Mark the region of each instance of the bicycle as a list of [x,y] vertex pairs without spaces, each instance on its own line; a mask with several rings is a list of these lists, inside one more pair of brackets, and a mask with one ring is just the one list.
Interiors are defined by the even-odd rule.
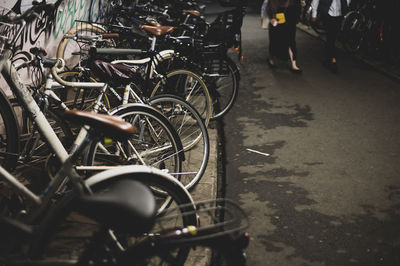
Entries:
[[[2,74],[13,92],[21,103],[23,108],[30,116],[41,136],[46,142],[55,155],[56,161],[63,163],[68,156],[68,153],[49,123],[28,89],[21,82],[15,68],[9,59],[12,53],[10,49],[21,31],[20,31],[10,40],[3,43],[4,45],[0,58],[0,65]],[[6,95],[2,92],[0,96],[1,107],[0,112],[1,121],[3,121],[2,140],[2,149],[0,154],[3,160],[2,163],[8,169],[14,169],[17,164],[20,152],[19,147],[19,130],[16,115]],[[177,173],[181,172],[182,149],[182,145],[176,133],[170,125],[167,119],[161,113],[156,114],[158,124],[163,125],[163,133],[169,142],[167,143],[163,142],[166,146],[159,151],[166,152],[169,146],[173,150],[168,157],[164,152],[162,158],[156,159],[152,162],[157,164],[164,169],[166,165],[165,159],[172,163],[171,173]],[[34,6],[21,15],[12,17],[6,16],[0,18],[9,24],[20,22],[22,23],[21,30],[25,24],[25,19],[32,17],[34,12],[40,9],[53,7],[51,5],[41,3]],[[79,86],[89,88],[96,88],[104,90],[108,85],[102,83],[88,82],[90,83],[78,84],[76,83],[72,86]],[[86,133],[83,128],[75,141],[74,146],[78,145]],[[142,109],[146,109],[153,114],[157,111],[148,106],[140,106],[141,114],[146,112]],[[57,62],[53,60],[48,60],[43,64],[52,66]],[[104,170],[106,167],[98,167],[97,170]],[[144,162],[143,158],[137,158],[142,163]],[[30,136],[35,136],[34,131]],[[148,151],[147,155],[153,154]],[[36,142],[32,137],[30,140]],[[140,155],[136,152],[136,156]],[[130,107],[131,109],[137,107]]]
[[369,0],[356,5],[355,8],[344,16],[341,27],[341,41],[346,51],[350,53],[355,53],[363,49],[369,54],[378,55],[384,51],[386,36],[391,30],[383,18],[379,16],[379,12],[377,7],[378,3],[373,0]]
[[[175,57],[175,64],[168,64],[167,69],[181,68],[188,69],[200,74],[206,82],[213,100],[214,112],[211,118],[216,119],[222,117],[232,106],[237,95],[240,76],[240,71],[234,62],[227,56],[225,47],[230,47],[234,43],[239,48],[241,54],[240,42],[233,40],[231,35],[240,36],[240,29],[245,10],[244,6],[240,6],[233,10],[224,13],[216,20],[212,24],[207,26],[210,30],[200,42],[196,40],[196,46],[192,45],[193,39],[172,38],[167,35],[166,40],[174,40],[171,42],[161,42],[161,49],[170,49],[171,45],[183,56]],[[93,34],[100,34],[106,32],[118,32],[120,38],[116,38],[111,41],[113,46],[121,46],[119,39],[121,39],[125,42],[131,47],[135,47],[143,41],[146,43],[145,47],[151,46],[153,51],[155,44],[155,36],[150,37],[151,45],[147,38],[146,30],[153,31],[160,31],[155,27],[143,25],[137,26],[137,22],[130,14],[139,8],[135,6],[134,8],[126,7],[118,9],[111,14],[128,13],[125,23],[131,21],[132,26],[122,26],[120,21],[118,25],[93,23],[87,24],[80,24],[73,28],[65,35],[65,39],[61,42],[58,48],[58,57],[67,59],[71,53],[71,61],[77,64],[78,60],[76,58],[88,45],[81,36]],[[201,19],[187,11],[187,16],[184,23],[179,25],[183,28],[187,24],[188,17],[192,16]],[[189,35],[193,35],[196,30],[189,27],[187,31]],[[163,62],[173,60],[172,57],[164,57],[162,64],[167,65]],[[225,38],[220,39],[227,31],[230,35]],[[186,61],[176,65],[176,61],[182,61]],[[220,45],[213,45],[213,43],[220,43]],[[126,47],[126,44],[122,44],[122,47]],[[116,19],[121,20],[119,15]],[[73,38],[74,42],[68,41]],[[177,30],[173,30],[172,34]],[[106,44],[110,44],[107,40]],[[208,121],[206,118],[206,126]]]
[[[169,173],[174,175],[189,189],[193,188],[200,180],[204,173],[208,162],[209,152],[209,140],[207,130],[198,112],[188,103],[173,95],[163,95],[146,99],[140,89],[133,86],[129,76],[124,80],[119,80],[118,83],[123,84],[123,97],[118,96],[113,87],[108,86],[97,95],[90,108],[97,112],[101,111],[110,114],[120,116],[134,124],[139,128],[141,133],[133,145],[136,150],[141,151],[140,144],[149,146],[152,139],[156,140],[154,149],[148,147],[138,156],[132,156],[132,147],[122,147],[117,143],[110,143],[102,145],[92,145],[85,160],[86,165],[118,164],[135,163],[140,157],[159,158],[156,163],[165,164],[170,161],[168,157],[177,153],[182,159],[182,164],[183,171],[178,168]],[[130,99],[137,103],[148,104],[155,107],[167,117],[176,131],[182,143],[178,145],[179,149],[171,153],[169,142],[162,141],[162,132],[173,131],[165,126],[161,126],[168,123],[158,113],[149,108],[143,108],[136,104],[127,104]],[[52,90],[61,83],[65,86],[71,88],[79,87],[80,82],[66,82],[64,78],[78,76],[86,72],[70,72],[62,73],[63,79],[54,71],[47,80],[43,94],[53,95],[52,98],[58,101]],[[120,106],[113,109],[108,105],[112,98],[116,98],[116,103]],[[78,170],[95,170],[100,167],[79,166]],[[121,71],[127,71],[117,65],[101,62],[107,66],[117,68]],[[162,169],[174,169],[163,165]],[[150,156],[158,152],[161,156]],[[152,165],[150,160],[145,163]],[[53,82],[54,77],[59,82]],[[119,153],[124,153],[123,159]],[[183,151],[186,151],[183,159]],[[61,110],[66,108],[60,106]],[[161,129],[156,128],[157,124]],[[145,119],[140,118],[145,115]],[[145,140],[146,135],[149,140]]]
[[[145,66],[143,78],[144,82],[144,86],[147,90],[151,90],[150,97],[154,96],[166,87],[176,88],[180,91],[170,91],[169,94],[175,94],[183,98],[194,107],[200,114],[204,120],[207,127],[212,114],[212,101],[207,86],[199,75],[188,69],[170,69],[168,70],[159,68],[161,61],[171,60],[177,56],[175,52],[170,49],[157,52],[155,48],[157,40],[157,35],[153,34],[151,37],[151,47],[150,51],[138,49],[123,49],[92,48],[93,54],[106,54],[114,56],[148,56],[137,60],[130,60],[130,62],[121,62],[129,64]],[[86,57],[89,52],[89,47],[93,46],[102,41],[101,37],[105,32],[105,27],[110,27],[118,33],[115,37],[125,37],[121,39],[131,40],[133,27],[128,27],[117,25],[91,24],[81,21],[82,22],[65,34],[57,49],[57,57],[65,59],[68,68],[75,67],[76,63],[86,61]],[[160,35],[164,35],[174,28],[170,27],[162,30]],[[143,30],[153,31],[152,28],[147,28],[143,26]],[[115,39],[111,46],[116,46]]]
[[[237,96],[240,78],[240,71],[236,64],[228,57],[227,52],[228,48],[232,47],[237,50],[239,59],[243,61],[241,39],[241,28],[246,11],[246,2],[241,2],[236,4],[222,3],[224,6],[235,7],[235,9],[229,10],[222,13],[211,23],[207,23],[198,13],[191,12],[191,10],[184,10],[181,12],[184,19],[179,18],[179,10],[170,15],[174,18],[177,17],[176,21],[169,18],[166,25],[173,25],[178,27],[171,34],[178,37],[172,37],[167,36],[166,41],[162,42],[162,49],[169,49],[172,47],[177,52],[187,58],[177,66],[181,67],[191,69],[198,73],[203,73],[202,76],[205,80],[213,100],[213,112],[212,119],[216,119],[220,118],[227,113],[232,106]],[[129,14],[129,10],[135,11],[140,8],[136,6],[133,8],[126,7],[118,9]],[[161,13],[158,11],[153,12],[147,3],[145,8],[146,14]],[[165,16],[157,15],[156,20],[165,20]],[[164,9],[163,13],[169,14],[170,9]],[[180,34],[175,34],[177,30]],[[141,38],[139,35],[137,39]],[[176,68],[176,61],[174,65]]]
[[[49,237],[54,235],[53,229],[73,210],[78,212],[99,222],[105,226],[103,232],[107,237],[120,251],[124,251],[122,231],[131,236],[136,237],[150,230],[153,226],[155,215],[160,216],[163,209],[161,203],[172,200],[180,206],[178,212],[192,212],[190,216],[175,220],[177,226],[184,226],[197,225],[197,218],[191,196],[176,179],[162,171],[146,166],[132,166],[117,168],[105,171],[93,176],[87,180],[83,180],[75,170],[74,166],[83,150],[93,141],[97,141],[105,137],[109,137],[121,141],[126,141],[136,130],[130,123],[124,122],[121,118],[78,111],[66,111],[65,118],[81,125],[89,125],[87,137],[66,160],[48,187],[38,196],[0,166],[0,175],[11,188],[29,203],[28,209],[18,210],[6,209],[7,204],[1,204],[0,221],[2,232],[2,240],[9,245],[1,246],[2,258],[6,261],[14,257],[5,258],[17,247],[28,246],[27,258],[38,259],[43,252]],[[167,200],[157,194],[159,190],[166,192],[171,196]],[[179,256],[187,257],[188,249],[181,249]],[[153,192],[144,188],[137,181],[148,184]],[[72,186],[67,186],[66,180],[69,180]],[[119,229],[115,233],[108,228]],[[95,192],[94,196],[84,196]],[[7,242],[12,237],[14,241]],[[183,205],[186,201],[190,205]],[[105,192],[98,193],[106,188]]]

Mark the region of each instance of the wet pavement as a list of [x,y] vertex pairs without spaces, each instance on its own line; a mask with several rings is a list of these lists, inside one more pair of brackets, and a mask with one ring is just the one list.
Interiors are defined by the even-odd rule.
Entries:
[[252,237],[248,252],[248,265],[400,265],[400,133],[400,83],[366,64],[339,51],[338,58],[339,73],[334,74],[322,65],[323,42],[301,30],[297,31],[298,62],[303,71],[301,75],[290,73],[287,62],[278,61],[278,68],[272,70],[267,66],[268,50],[267,31],[260,29],[259,10],[250,8],[243,25],[243,43],[245,60],[241,65],[242,74],[241,87],[236,104],[223,120],[224,125],[226,196],[239,202],[249,215],[251,224],[249,231]]

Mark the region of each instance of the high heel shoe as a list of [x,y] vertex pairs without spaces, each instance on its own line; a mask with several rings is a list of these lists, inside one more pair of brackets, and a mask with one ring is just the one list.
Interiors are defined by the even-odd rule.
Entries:
[[297,66],[296,61],[297,60],[293,60],[289,61],[289,68],[292,73],[301,74],[302,72],[302,70]]
[[[272,59],[268,58],[267,62],[270,68],[275,68],[278,66],[276,64]],[[273,63],[271,63],[272,60]]]
[[302,69],[298,68],[299,69],[294,69],[293,67],[289,67],[290,71],[293,73],[297,74],[301,74],[302,73]]

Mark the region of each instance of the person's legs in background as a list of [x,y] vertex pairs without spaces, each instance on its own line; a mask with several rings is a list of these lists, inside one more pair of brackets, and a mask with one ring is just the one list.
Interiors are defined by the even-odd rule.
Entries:
[[296,24],[294,23],[293,25],[289,25],[288,31],[289,41],[288,39],[289,47],[289,52],[288,50],[290,60],[291,62],[290,68],[293,72],[300,73],[301,73],[301,69],[297,66],[296,59],[297,61],[297,56],[296,39],[295,41],[296,35]]
[[270,25],[269,26],[269,54],[268,63],[270,67],[276,67],[276,63],[275,61],[277,46],[276,48],[277,42],[276,44],[277,33],[277,29],[275,28],[271,28],[274,26]]
[[326,15],[322,17],[325,29],[327,34],[327,38],[325,46],[325,57],[326,62],[332,71],[336,72],[337,70],[336,49],[335,43],[338,37],[340,31],[341,23],[341,22],[343,18],[342,16],[337,17],[333,17],[328,15]]

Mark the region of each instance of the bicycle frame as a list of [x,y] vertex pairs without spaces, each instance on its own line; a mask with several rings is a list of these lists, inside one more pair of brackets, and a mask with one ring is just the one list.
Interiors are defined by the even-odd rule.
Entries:
[[[44,93],[59,103],[60,107],[65,110],[68,110],[68,108],[59,98],[54,92],[53,89],[68,86],[66,87],[89,88],[96,88],[100,90],[100,92],[97,98],[94,103],[92,111],[96,112],[102,111],[112,115],[113,111],[108,109],[103,105],[102,100],[108,88],[115,94],[117,93],[109,86],[105,83],[98,82],[70,82],[62,80],[56,73],[57,66],[52,68],[52,73],[46,81],[45,91]],[[130,96],[132,96],[138,103],[143,103],[142,99],[136,94],[128,84],[125,89],[123,98],[121,98],[122,104],[127,104]],[[102,171],[108,169],[114,168],[120,166],[84,166],[76,166],[77,170],[84,171],[84,170],[89,171]],[[87,130],[82,127],[73,145],[73,151],[84,139],[87,134]],[[131,143],[129,143],[137,158],[144,166],[145,163],[142,157],[147,155],[151,155],[151,153],[139,153]],[[146,119],[151,130],[156,131],[152,127],[150,122]],[[107,150],[99,143],[100,147],[105,151]],[[119,147],[123,154],[123,149],[118,142]],[[164,149],[168,149],[170,147],[165,145]],[[183,158],[182,153],[178,157]],[[160,149],[153,151],[154,152],[160,151]],[[164,158],[168,160],[168,157]]]
[[17,97],[32,120],[38,125],[38,129],[40,133],[54,152],[60,162],[64,163],[68,157],[68,153],[57,136],[41,110],[37,103],[36,103],[27,87],[23,84],[15,68],[10,59],[12,53],[10,49],[5,49],[0,56],[0,71],[7,83],[10,87],[12,91]]

